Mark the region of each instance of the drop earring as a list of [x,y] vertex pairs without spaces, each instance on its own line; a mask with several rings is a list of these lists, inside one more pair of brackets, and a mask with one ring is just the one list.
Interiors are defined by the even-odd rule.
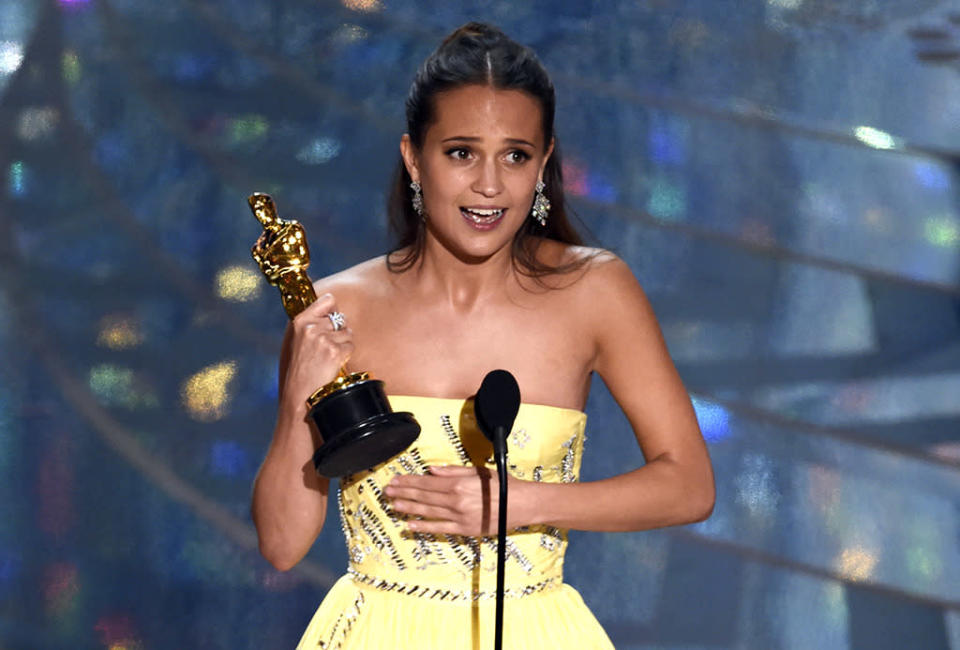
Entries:
[[551,203],[544,194],[545,185],[542,180],[538,180],[535,188],[536,190],[531,216],[542,226],[546,226],[548,214],[551,207]]
[[421,185],[416,181],[412,181],[409,187],[413,190],[412,205],[413,209],[421,218],[421,220],[425,221],[422,192]]

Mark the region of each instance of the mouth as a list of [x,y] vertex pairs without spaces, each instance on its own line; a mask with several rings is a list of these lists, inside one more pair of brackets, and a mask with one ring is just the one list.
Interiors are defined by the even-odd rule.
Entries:
[[492,227],[502,218],[506,211],[504,208],[493,208],[489,209],[477,208],[469,208],[461,207],[460,210],[465,219],[473,225],[481,229],[487,229]]

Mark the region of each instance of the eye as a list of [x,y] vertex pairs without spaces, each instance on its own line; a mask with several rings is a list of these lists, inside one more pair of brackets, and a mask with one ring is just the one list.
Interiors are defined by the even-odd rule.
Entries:
[[464,147],[454,147],[446,150],[445,154],[455,160],[461,161],[469,159],[470,153],[468,149]]
[[508,162],[516,164],[520,164],[530,159],[530,155],[524,151],[520,150],[512,150],[507,154],[507,158]]

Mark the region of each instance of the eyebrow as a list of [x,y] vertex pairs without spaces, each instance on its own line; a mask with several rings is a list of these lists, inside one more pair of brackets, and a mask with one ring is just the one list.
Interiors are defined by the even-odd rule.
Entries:
[[[442,140],[441,143],[445,143],[453,141],[464,142],[480,142],[483,138],[467,136],[454,136]],[[512,144],[521,145],[525,145],[535,149],[534,144],[526,140],[517,138],[506,138],[505,141]]]

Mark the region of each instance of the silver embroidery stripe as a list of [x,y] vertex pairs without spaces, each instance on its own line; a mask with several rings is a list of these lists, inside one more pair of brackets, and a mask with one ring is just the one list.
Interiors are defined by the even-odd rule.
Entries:
[[[326,642],[319,640],[319,647],[325,650],[340,650],[344,644],[354,623],[360,615],[362,607],[365,601],[363,593],[359,593],[352,606],[340,614]],[[343,627],[339,628],[342,621]],[[333,644],[336,639],[336,645]]]
[[436,559],[427,563],[429,565],[435,565],[450,564],[451,560],[444,552],[444,544],[440,543],[434,534],[430,533],[417,533],[413,535],[418,547],[413,552],[416,559],[422,562],[428,560],[428,556],[432,556]]
[[[396,582],[359,573],[354,568],[349,568],[348,572],[353,580],[382,591],[395,592],[418,597],[445,601],[468,600],[478,601],[496,599],[496,591],[469,591],[444,589],[436,587]],[[514,587],[505,588],[504,592],[506,597],[515,598],[525,596],[542,591],[557,584],[557,578],[553,577],[520,588]]]
[[418,448],[415,447],[406,452],[414,462],[419,474],[424,474],[428,471],[428,467],[422,458]]
[[466,452],[459,437],[453,427],[449,415],[441,415],[441,424],[446,434],[448,439],[456,451],[463,465],[470,465],[470,460]]
[[466,544],[461,540],[465,540],[463,536],[448,535],[444,536],[449,544],[449,548],[465,568],[472,569],[476,563],[476,557],[471,550],[469,554],[465,548]]
[[387,553],[390,558],[399,569],[403,570],[407,567],[386,531],[373,511],[368,508],[365,504],[361,504],[357,510],[360,525],[380,551]]
[[[508,537],[506,541],[506,555],[508,559],[511,558],[517,562],[526,573],[530,573],[533,568],[532,562],[521,552],[512,539]],[[498,546],[496,538],[492,537],[486,537],[485,540],[490,547],[496,552]]]
[[338,489],[338,508],[340,516],[341,528],[345,538],[349,540],[353,537],[353,531],[345,513],[345,499],[342,489]]
[[574,449],[577,438],[576,434],[566,442],[561,445],[568,450],[561,461],[561,482],[566,483],[575,482],[577,478],[573,471],[576,451]]
[[551,526],[546,526],[540,537],[540,546],[549,551],[555,551],[561,544],[564,540],[563,532],[558,528]]
[[423,473],[414,463],[413,459],[407,454],[404,454],[397,458],[397,461],[406,473],[413,475],[418,475]]
[[533,470],[533,480],[536,482],[542,482],[542,473],[544,469],[542,465],[537,465]]
[[399,519],[396,513],[383,493],[381,488],[371,476],[364,480],[367,486],[373,494],[377,502],[381,509],[396,526],[400,525]]

